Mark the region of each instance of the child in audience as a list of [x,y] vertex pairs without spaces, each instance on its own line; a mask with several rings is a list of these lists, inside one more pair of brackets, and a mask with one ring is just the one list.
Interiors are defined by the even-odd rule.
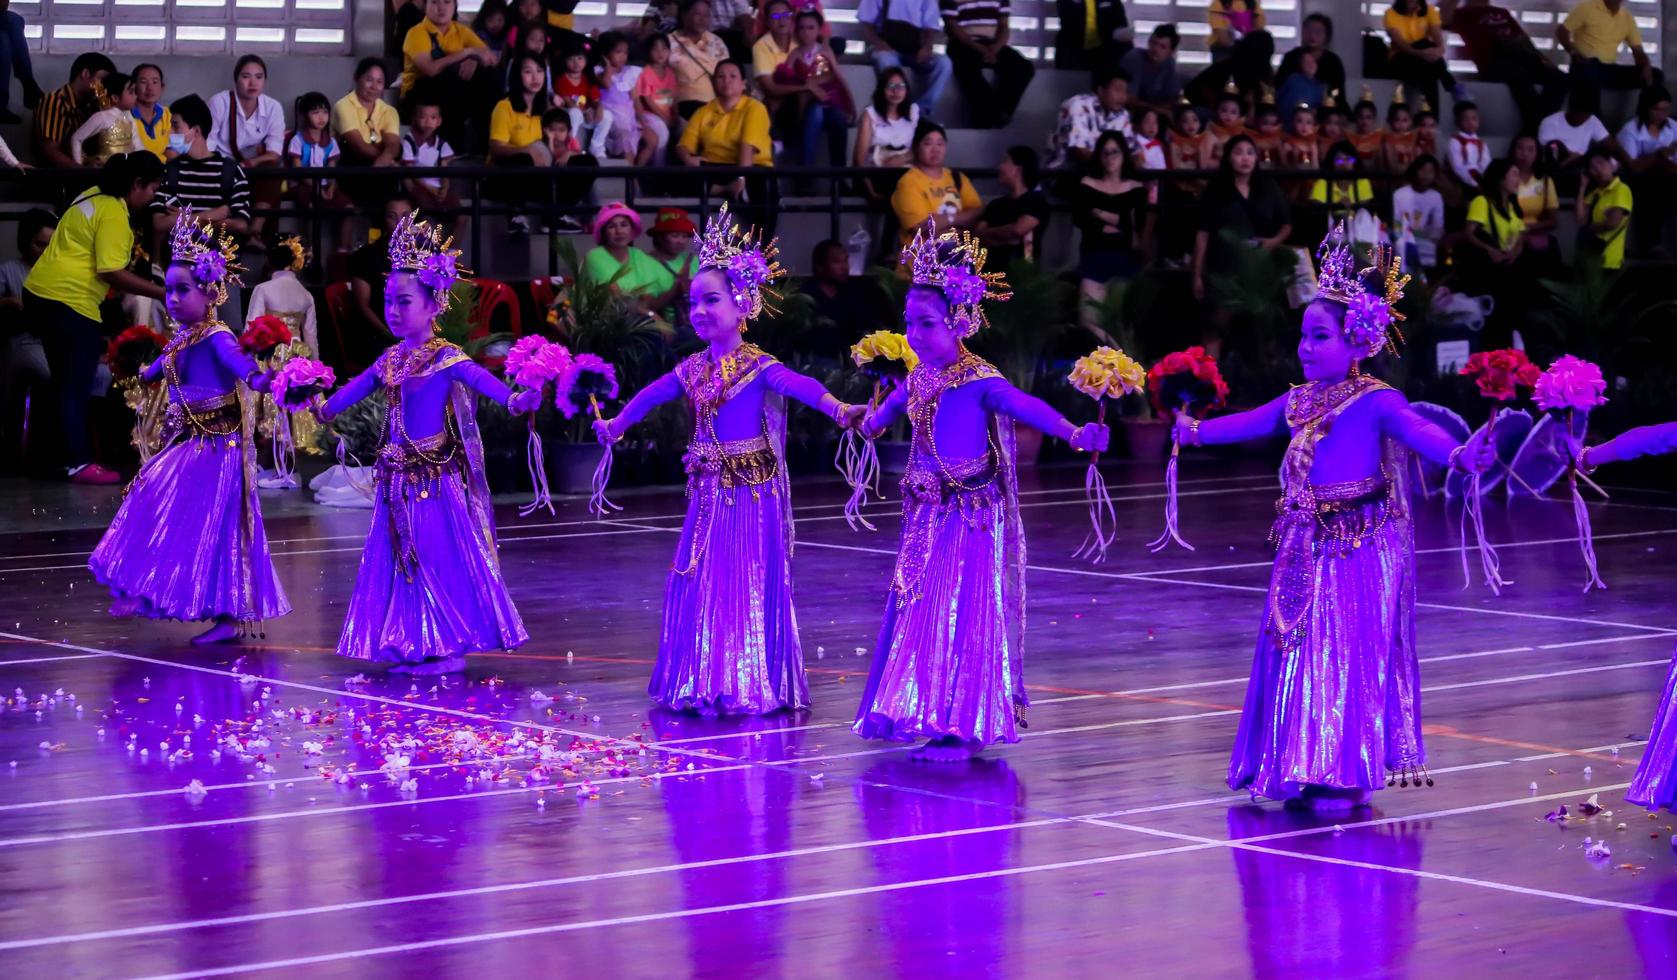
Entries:
[[1469,102],[1460,102],[1455,105],[1456,132],[1451,137],[1447,153],[1451,172],[1465,188],[1476,189],[1491,159],[1489,148],[1479,135],[1480,114],[1476,104]]
[[613,123],[612,114],[601,107],[601,90],[588,75],[588,52],[580,45],[569,45],[562,52],[563,73],[552,79],[555,106],[569,111],[572,121],[572,132],[579,142],[585,141],[591,155],[603,160],[607,155],[607,142]]
[[75,163],[91,167],[100,167],[113,155],[144,150],[137,122],[131,112],[138,99],[131,77],[113,72],[103,80],[110,101],[108,107],[92,114],[69,138],[69,150]]
[[634,93],[636,105],[643,130],[643,137],[636,159],[637,165],[666,165],[669,144],[679,128],[676,102],[677,82],[675,72],[670,66],[671,41],[667,34],[654,34],[647,43],[648,64],[638,78]]
[[[1218,148],[1213,136],[1202,129],[1202,121],[1194,105],[1184,102],[1177,106],[1167,151],[1168,168],[1172,170],[1209,170],[1216,165]],[[1176,180],[1173,185],[1189,194],[1197,194],[1205,188],[1205,180],[1198,178]]]
[[1238,135],[1249,135],[1244,105],[1238,92],[1225,92],[1220,95],[1215,108],[1215,116],[1209,128],[1213,153],[1211,161],[1214,165],[1221,160],[1223,149],[1229,140]]
[[1338,104],[1335,96],[1331,94],[1318,115],[1318,124],[1317,157],[1318,161],[1325,158],[1327,150],[1335,144],[1347,138],[1349,126],[1349,119],[1343,107]]
[[1363,166],[1352,143],[1343,141],[1329,149],[1327,165],[1335,173],[1331,179],[1317,179],[1312,188],[1310,201],[1327,208],[1329,228],[1344,220],[1351,229],[1352,240],[1359,243],[1372,242],[1367,229],[1371,226],[1374,195],[1371,182],[1363,175]]
[[1394,101],[1387,111],[1387,130],[1381,147],[1381,167],[1389,173],[1403,173],[1419,154],[1418,145],[1419,133],[1415,130],[1413,113],[1407,104]]
[[630,45],[627,37],[614,31],[602,36],[597,46],[602,61],[595,70],[602,112],[609,114],[611,120],[605,145],[612,158],[638,159],[642,138],[634,94],[643,68],[629,64]]
[[1351,143],[1360,162],[1366,166],[1377,166],[1381,163],[1385,133],[1379,126],[1378,110],[1371,98],[1364,98],[1354,108],[1354,128],[1345,138]]
[[[433,99],[421,98],[414,106],[409,134],[403,137],[402,162],[405,166],[422,167],[445,167],[454,159],[455,151],[441,135],[442,111]],[[418,208],[446,226],[452,225],[451,234],[459,235],[461,200],[453,190],[449,179],[440,177],[405,178],[404,185]],[[447,217],[441,217],[434,212],[444,212]]]
[[1416,158],[1406,172],[1403,186],[1394,191],[1392,212],[1393,224],[1398,233],[1405,271],[1424,279],[1424,272],[1437,264],[1437,246],[1444,234],[1444,200],[1436,185],[1439,174],[1438,161],[1430,155],[1423,155]]
[[[341,149],[331,133],[332,103],[323,93],[311,91],[300,96],[294,101],[293,130],[286,140],[285,163],[289,168],[325,168],[339,166]],[[352,202],[336,180],[301,180],[289,183],[288,190],[299,211],[305,211],[317,205],[332,207],[353,207]],[[354,217],[347,215],[340,222],[340,242],[346,249],[353,236]]]
[[1281,116],[1277,107],[1272,103],[1266,103],[1260,105],[1256,115],[1256,128],[1252,136],[1259,153],[1259,166],[1266,169],[1274,169],[1280,165],[1282,154],[1282,141],[1283,133]]

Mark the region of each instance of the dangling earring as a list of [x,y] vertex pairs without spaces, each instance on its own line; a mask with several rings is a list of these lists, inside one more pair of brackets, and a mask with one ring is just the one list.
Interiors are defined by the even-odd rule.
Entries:
[[1360,377],[1362,373],[1359,359],[1353,359],[1350,370],[1349,376],[1353,378]]

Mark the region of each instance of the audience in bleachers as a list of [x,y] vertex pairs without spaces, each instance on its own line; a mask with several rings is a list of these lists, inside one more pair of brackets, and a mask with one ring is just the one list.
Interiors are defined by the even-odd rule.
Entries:
[[1343,62],[1328,46],[1333,37],[1333,24],[1330,18],[1320,13],[1306,15],[1301,25],[1299,35],[1300,44],[1284,56],[1276,72],[1276,83],[1281,86],[1292,75],[1300,71],[1306,54],[1313,57],[1316,63],[1315,76],[1330,94],[1339,92],[1342,99],[1346,88],[1346,74]]
[[1181,37],[1173,24],[1161,24],[1153,30],[1145,46],[1131,49],[1118,61],[1119,67],[1128,80],[1130,104],[1139,108],[1151,108],[1164,112],[1170,111],[1181,97],[1183,86],[1178,71],[1176,56]]
[[1134,45],[1134,33],[1122,0],[1054,0],[1060,26],[1055,36],[1054,64],[1056,68],[1093,70],[1103,65],[1110,66],[1123,57]]
[[1567,77],[1532,41],[1513,12],[1482,0],[1440,0],[1441,19],[1461,40],[1468,56],[1475,64],[1480,81],[1505,85],[1519,108],[1522,129],[1530,127],[1563,105],[1567,90]]
[[1047,199],[1038,188],[1040,163],[1036,151],[1026,146],[1018,145],[1007,149],[997,169],[1001,193],[985,204],[973,227],[974,234],[988,246],[992,264],[1003,269],[1016,260],[1035,261],[1038,256],[1038,243],[1046,233],[1051,209]]
[[1080,165],[1092,158],[1098,136],[1107,131],[1120,132],[1129,146],[1134,145],[1134,135],[1128,112],[1128,82],[1121,72],[1108,68],[1095,76],[1092,91],[1074,95],[1061,104],[1055,129],[1049,138],[1049,168]]
[[947,134],[942,126],[923,117],[917,128],[912,146],[914,162],[899,179],[891,198],[892,207],[899,225],[902,244],[906,245],[916,232],[930,219],[939,231],[955,228],[971,228],[980,215],[984,203],[970,180],[963,174],[946,166]]
[[91,116],[100,109],[105,98],[103,79],[116,70],[109,58],[102,54],[90,52],[78,56],[72,63],[67,84],[43,95],[34,109],[32,123],[37,162],[44,166],[67,168],[77,166],[68,149],[68,138]]
[[[1556,43],[1571,56],[1570,75],[1573,81],[1596,88],[1631,89],[1649,87],[1662,77],[1662,73],[1653,67],[1645,51],[1638,26],[1625,0],[1582,0],[1567,16],[1556,32]],[[1633,66],[1617,65],[1620,48],[1627,48],[1633,59]]]
[[[1036,71],[1030,62],[1010,45],[1009,0],[940,0],[948,53],[957,85],[967,106],[969,120],[976,128],[991,129],[1008,126]],[[986,71],[995,73],[993,83],[986,76]]]
[[691,118],[702,106],[716,99],[713,77],[721,62],[729,59],[729,51],[723,39],[711,31],[711,8],[708,0],[681,0],[678,30],[670,35],[671,49],[670,64],[676,75],[676,95],[678,111],[683,119]]
[[953,71],[949,57],[935,53],[933,45],[943,25],[937,0],[861,0],[857,10],[857,19],[874,65],[878,72],[890,67],[904,67],[914,75],[918,94],[917,103],[923,116],[935,117],[939,99]]
[[[907,73],[900,67],[889,67],[878,74],[872,99],[862,111],[854,144],[852,163],[857,167],[906,168],[913,163],[913,143],[920,119],[919,106],[913,102]],[[870,176],[860,182],[864,192],[872,199],[888,199],[894,190],[896,182]]]

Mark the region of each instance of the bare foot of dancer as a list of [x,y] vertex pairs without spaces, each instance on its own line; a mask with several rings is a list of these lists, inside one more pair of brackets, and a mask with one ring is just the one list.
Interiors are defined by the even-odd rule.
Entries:
[[438,675],[463,671],[466,666],[466,658],[462,656],[427,660],[421,663],[410,665],[408,672],[415,675]]
[[915,761],[939,763],[954,763],[967,761],[977,756],[983,749],[982,745],[951,736],[930,740],[910,753],[910,758]]
[[239,633],[236,621],[225,617],[218,617],[208,629],[192,638],[191,643],[198,645],[205,645],[231,642],[237,640]]

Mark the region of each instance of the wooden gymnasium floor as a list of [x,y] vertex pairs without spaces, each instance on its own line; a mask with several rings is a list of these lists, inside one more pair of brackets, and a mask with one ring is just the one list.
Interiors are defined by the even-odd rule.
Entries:
[[[519,976],[1230,975],[1665,975],[1677,970],[1677,818],[1634,811],[1622,802],[1676,638],[1677,496],[1625,491],[1593,512],[1607,590],[1586,596],[1566,504],[1494,502],[1486,515],[1515,586],[1500,598],[1463,585],[1453,531],[1438,500],[1422,510],[1419,631],[1435,788],[1381,791],[1374,810],[1323,820],[1230,794],[1223,781],[1265,590],[1274,472],[1265,466],[1194,460],[1184,464],[1184,527],[1197,552],[1144,550],[1162,520],[1158,467],[1112,463],[1123,540],[1104,566],[1070,559],[1085,530],[1078,469],[1028,473],[1025,502],[1031,558],[1027,676],[1035,702],[1026,739],[967,766],[934,767],[848,733],[895,549],[895,504],[878,505],[879,533],[852,534],[839,517],[836,480],[799,481],[796,571],[802,633],[816,705],[809,713],[722,720],[649,714],[643,693],[682,496],[668,491],[628,497],[618,519],[596,524],[573,502],[555,518],[519,520],[511,501],[500,508],[503,561],[534,640],[517,654],[476,657],[463,683],[401,680],[332,655],[367,513],[319,510],[269,495],[278,568],[298,610],[244,648],[191,649],[185,625],[112,620],[83,565],[116,495],[12,482],[0,542],[0,761],[0,960],[9,976],[281,975]],[[1596,796],[1611,815],[1553,823],[1545,815]],[[1584,839],[1606,840],[1611,857],[1587,857]]]

